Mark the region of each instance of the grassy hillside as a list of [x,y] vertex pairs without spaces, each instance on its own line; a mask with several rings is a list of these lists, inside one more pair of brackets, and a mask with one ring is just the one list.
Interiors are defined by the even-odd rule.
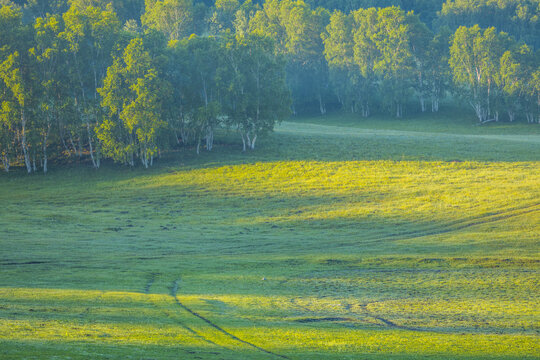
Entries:
[[513,359],[536,358],[539,351],[540,202],[540,135],[537,126],[507,128],[476,127],[464,136],[465,123],[451,127],[423,119],[380,124],[344,118],[303,119],[282,124],[256,151],[245,154],[229,142],[231,135],[223,135],[218,152],[194,158],[192,152],[175,152],[148,171],[106,167],[96,171],[77,167],[54,170],[48,176],[0,175],[0,358],[236,359],[240,358],[341,359],[496,358]]

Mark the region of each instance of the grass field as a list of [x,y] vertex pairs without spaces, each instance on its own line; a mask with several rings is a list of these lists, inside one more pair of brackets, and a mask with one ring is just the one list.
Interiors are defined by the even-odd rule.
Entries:
[[216,152],[195,157],[192,150],[171,153],[150,171],[106,165],[97,172],[84,167],[53,168],[49,175],[0,174],[0,359],[18,359],[333,359],[514,359],[539,358],[540,350],[540,125],[496,125],[476,128],[469,119],[453,124],[447,117],[376,121],[334,116],[319,118],[306,118],[284,123],[253,152],[242,154],[236,138],[231,144],[231,134],[222,136]]

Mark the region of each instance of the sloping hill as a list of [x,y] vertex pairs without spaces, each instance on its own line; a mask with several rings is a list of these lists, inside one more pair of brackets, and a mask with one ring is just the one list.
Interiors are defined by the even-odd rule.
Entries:
[[279,358],[304,359],[535,358],[540,351],[538,339],[540,276],[540,143],[538,135],[478,133],[471,135],[285,122],[254,152],[243,154],[222,140],[224,151],[198,158],[179,153],[150,170],[64,168],[45,176],[0,175],[0,358],[47,358],[262,359]]

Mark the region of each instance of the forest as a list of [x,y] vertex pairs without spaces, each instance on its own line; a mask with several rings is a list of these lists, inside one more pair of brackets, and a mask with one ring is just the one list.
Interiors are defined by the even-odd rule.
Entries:
[[0,0],[0,155],[4,171],[20,164],[29,173],[48,170],[48,160],[54,158],[58,164],[73,159],[83,159],[97,169],[104,158],[130,166],[150,167],[164,150],[187,145],[197,153],[213,150],[215,130],[224,129],[237,133],[244,152],[254,149],[258,138],[272,130],[275,124],[291,115],[335,111],[352,112],[363,118],[379,113],[399,118],[419,112],[438,112],[443,98],[451,98],[475,113],[479,124],[498,122],[540,123],[540,0],[346,0],[268,0],[264,1],[120,0],[40,0],[18,1]]

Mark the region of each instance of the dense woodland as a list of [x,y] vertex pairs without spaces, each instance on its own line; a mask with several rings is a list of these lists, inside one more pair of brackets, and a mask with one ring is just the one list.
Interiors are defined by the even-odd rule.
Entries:
[[11,164],[23,164],[28,172],[47,171],[48,159],[85,159],[98,169],[103,158],[132,166],[140,164],[148,168],[163,150],[188,145],[197,153],[212,150],[216,128],[235,131],[244,151],[254,149],[258,137],[273,129],[276,122],[292,114],[316,112],[321,114],[339,109],[367,117],[375,113],[387,113],[400,118],[407,112],[437,112],[443,97],[452,97],[475,112],[479,123],[498,121],[540,123],[540,0],[329,0],[203,1],[181,0],[56,0],[0,1],[0,154],[3,169],[8,172]]

